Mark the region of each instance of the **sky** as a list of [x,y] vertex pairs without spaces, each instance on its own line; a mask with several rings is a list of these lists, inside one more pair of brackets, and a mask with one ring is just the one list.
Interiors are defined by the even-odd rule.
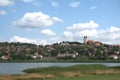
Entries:
[[39,45],[43,45],[52,44],[56,42],[69,41],[74,41],[83,42],[83,37],[86,36],[88,37],[88,40],[93,40],[108,44],[120,44],[120,0],[0,0],[0,42],[14,42],[31,43]]

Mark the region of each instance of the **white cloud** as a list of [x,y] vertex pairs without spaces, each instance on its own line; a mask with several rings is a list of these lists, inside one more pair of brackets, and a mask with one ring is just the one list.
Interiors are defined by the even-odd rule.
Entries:
[[41,33],[48,36],[53,36],[57,34],[52,31],[48,29],[44,29],[46,30],[42,30]]
[[[119,40],[120,39],[120,28],[112,26],[106,30],[99,31],[99,32],[98,36],[102,39],[99,39],[105,42],[106,40],[107,42],[110,41],[108,42]],[[116,43],[115,41],[114,43]],[[119,41],[119,42],[120,42],[120,41]]]
[[[99,28],[98,30],[99,24],[92,20],[88,21],[90,22],[80,23],[82,22],[74,24],[71,26],[66,28],[66,30],[60,35],[56,35],[56,33],[55,33],[49,29],[42,30],[41,33],[45,35],[50,36],[50,37],[45,38],[47,39],[38,40],[26,38],[21,37],[17,36],[15,36],[9,40],[12,42],[21,42],[25,43],[23,42],[38,44],[44,45],[48,44],[52,44],[56,42],[67,41],[78,41],[83,42],[83,36],[88,36],[88,39],[92,39],[93,40],[98,41],[109,44],[120,44],[120,29],[119,27],[111,26],[108,28],[99,30],[101,29]],[[52,19],[54,18],[55,21],[54,22],[57,20],[57,18],[56,20],[53,16]],[[57,36],[54,36],[55,35]]]
[[63,34],[64,37],[68,38],[72,38],[73,36],[73,34],[69,31],[64,31]]
[[6,15],[8,13],[6,11],[2,10],[0,10],[0,15]]
[[76,34],[74,35],[81,37],[86,36],[86,35],[91,37],[94,36],[94,37],[98,35],[98,34],[97,30],[93,29],[91,30],[87,29],[89,30],[84,30],[76,32]]
[[9,40],[11,41],[9,42],[15,42],[28,43],[35,43],[33,44],[37,43],[37,41],[32,39],[25,38],[17,36],[15,36]]
[[61,38],[62,41],[73,41],[74,39],[73,40],[74,36],[73,33],[70,31],[65,31],[64,30],[63,35]]
[[39,43],[39,45],[47,45],[49,43],[45,40],[41,40],[37,43]]
[[120,28],[119,28],[112,26],[111,26],[109,30],[111,33],[118,32],[120,31]]
[[[45,39],[39,40],[32,39],[20,37],[19,36],[15,36],[10,39],[10,42],[16,42],[27,43],[31,43],[39,45],[43,45],[52,44],[56,42],[67,41],[76,41],[83,42],[83,36],[88,36],[88,39],[102,42],[108,44],[120,44],[120,28],[113,26],[112,26],[108,28],[103,30],[104,29],[98,30],[97,28],[93,29],[84,29],[76,31],[70,30],[72,31],[67,31],[67,30],[63,32],[64,33],[60,36],[53,36]],[[45,31],[45,35],[51,34],[50,33],[48,29],[48,31],[43,30],[43,32]]]
[[54,1],[53,2],[52,0],[51,5],[56,8],[59,7],[59,3]]
[[41,28],[53,25],[55,22],[62,22],[62,20],[60,18],[56,17],[51,17],[48,15],[41,12],[30,12],[32,13],[29,12],[25,14],[22,18],[15,21],[13,23],[14,26],[22,28]]
[[69,6],[74,8],[79,6],[80,4],[80,2],[74,2],[76,1],[72,2],[69,4]]
[[44,45],[48,44],[46,40],[38,40],[26,38],[21,37],[17,36],[15,36],[11,38],[10,41],[11,42],[15,42],[26,43],[30,43],[38,45]]
[[12,0],[0,0],[0,6],[6,6],[14,4],[14,1]]
[[[120,28],[119,27],[111,26],[109,28],[105,29],[100,29],[102,30],[98,29],[99,25],[99,24],[94,22],[94,21],[91,20],[90,22],[86,23],[81,23],[73,24],[72,26],[68,27],[67,26],[67,30],[70,30],[70,33],[69,31],[67,32],[63,32],[66,37],[68,36],[68,42],[69,40],[70,39],[73,39],[73,41],[83,41],[83,36],[88,36],[88,39],[96,40],[104,43],[115,44],[120,44]],[[71,35],[73,36],[70,38],[70,34]],[[63,38],[64,40],[64,37]]]
[[63,20],[57,17],[53,17],[52,20],[55,22],[63,22]]
[[35,1],[33,0],[23,0],[23,2],[28,3]]
[[92,6],[88,9],[93,10],[97,8],[98,7],[94,6]]
[[89,29],[94,29],[98,27],[100,25],[91,20],[90,22],[86,23],[80,23],[74,24],[71,26],[66,28],[69,30],[76,30]]

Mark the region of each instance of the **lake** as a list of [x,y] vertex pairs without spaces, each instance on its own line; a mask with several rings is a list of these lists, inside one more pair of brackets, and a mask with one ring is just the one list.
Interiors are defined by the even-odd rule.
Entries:
[[66,62],[62,63],[50,62],[44,62],[36,63],[38,62],[34,63],[0,63],[0,74],[24,74],[24,72],[21,72],[25,69],[32,68],[41,67],[45,67],[58,66],[65,67],[74,65],[87,64],[102,64],[106,66],[120,66],[120,63],[86,63],[88,62],[84,63],[86,62],[82,63],[74,63]]

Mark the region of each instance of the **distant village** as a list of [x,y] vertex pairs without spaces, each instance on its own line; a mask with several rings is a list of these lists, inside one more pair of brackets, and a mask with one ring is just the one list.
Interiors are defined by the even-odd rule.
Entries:
[[51,45],[47,45],[43,46],[44,45],[38,45],[27,43],[20,43],[18,42],[16,43],[0,42],[0,60],[42,60],[40,61],[49,60],[120,60],[120,45],[112,45],[104,44],[98,41],[90,40],[86,37],[88,36],[84,36],[83,39],[83,43],[79,42],[74,42],[64,41],[59,43],[55,43]]

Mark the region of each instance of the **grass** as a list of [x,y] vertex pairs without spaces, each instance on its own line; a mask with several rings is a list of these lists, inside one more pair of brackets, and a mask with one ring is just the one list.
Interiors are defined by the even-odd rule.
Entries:
[[26,71],[26,74],[16,75],[0,75],[0,80],[116,80],[120,79],[120,66],[114,67],[107,67],[103,65],[95,64],[93,65],[78,65],[67,67],[53,67],[37,68],[33,68],[24,70],[25,73]]
[[110,69],[110,67],[107,67],[103,65],[93,64],[95,65],[78,65],[67,67],[52,67],[38,68],[33,68],[24,70],[24,72],[31,73],[53,73],[54,74],[62,72],[73,71],[79,71],[83,73],[87,73],[92,72],[96,70],[103,70]]
[[120,78],[119,74],[114,74],[116,75],[112,74],[114,75],[91,75],[78,77],[66,77],[68,78],[64,77],[58,77],[50,79],[47,80],[119,80]]
[[0,80],[35,80],[40,79],[38,80],[45,79],[50,79],[54,77],[54,76],[50,74],[44,75],[46,74],[24,74],[20,75],[2,75],[0,76]]

